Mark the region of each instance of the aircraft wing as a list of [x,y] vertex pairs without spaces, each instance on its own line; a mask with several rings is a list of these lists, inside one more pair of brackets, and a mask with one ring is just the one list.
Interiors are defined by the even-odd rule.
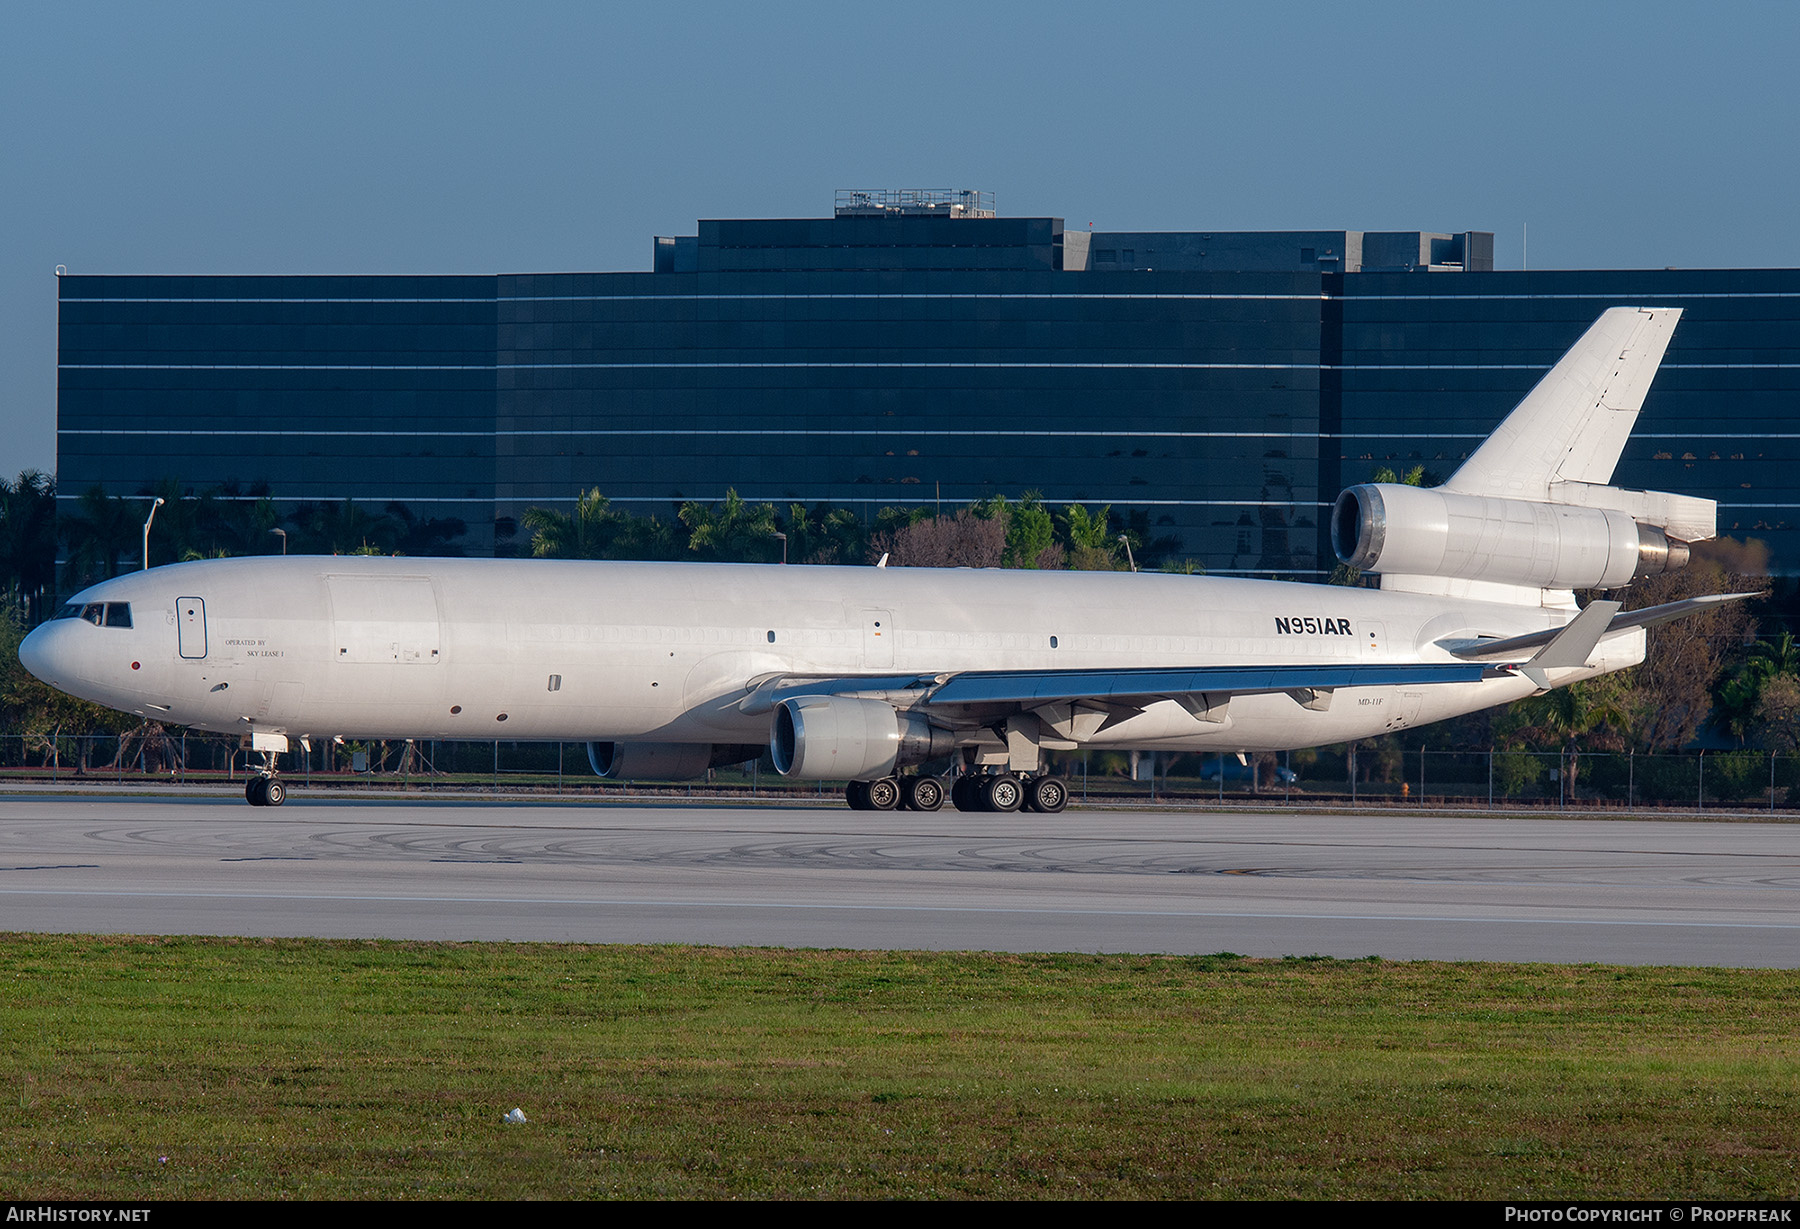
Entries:
[[816,677],[773,676],[759,681],[736,707],[749,716],[766,712],[788,698],[810,695],[852,695],[884,699],[904,707],[938,711],[948,717],[973,715],[970,711],[1090,703],[1117,710],[1136,710],[1163,699],[1175,700],[1197,716],[1218,709],[1233,696],[1286,692],[1308,707],[1323,707],[1332,690],[1362,686],[1408,686],[1477,681],[1495,671],[1489,663],[1446,663],[1334,664],[1152,668],[1101,670],[971,671],[950,674]]
[[1358,686],[1399,686],[1478,681],[1488,669],[1484,664],[1393,664],[1238,666],[1162,669],[966,672],[951,676],[933,690],[926,702],[931,706],[1019,703],[1027,706],[1094,699],[1126,702],[1208,695],[1237,695],[1311,690],[1319,691]]

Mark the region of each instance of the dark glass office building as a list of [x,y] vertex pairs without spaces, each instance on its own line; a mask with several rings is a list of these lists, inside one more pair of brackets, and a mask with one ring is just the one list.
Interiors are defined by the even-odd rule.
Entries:
[[67,501],[93,486],[132,495],[169,476],[195,488],[264,485],[280,503],[352,499],[466,521],[470,552],[522,550],[516,519],[531,505],[564,506],[591,487],[636,510],[668,513],[681,499],[825,502],[872,514],[886,504],[960,504],[997,493],[1139,511],[1210,572],[1315,577],[1332,566],[1320,527],[1338,490],[1384,464],[1447,473],[1608,305],[1674,305],[1687,309],[1616,482],[1717,498],[1722,531],[1768,540],[1779,571],[1800,571],[1800,270],[1492,272],[1492,236],[1478,232],[1066,233],[1060,219],[999,217],[980,193],[851,193],[822,219],[701,221],[697,235],[654,240],[650,272],[436,277],[64,277],[60,283],[59,488]]

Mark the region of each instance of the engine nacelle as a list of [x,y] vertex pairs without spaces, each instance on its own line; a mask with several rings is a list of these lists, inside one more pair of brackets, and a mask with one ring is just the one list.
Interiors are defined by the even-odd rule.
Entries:
[[1689,560],[1688,544],[1617,509],[1461,494],[1438,489],[1384,483],[1354,486],[1341,493],[1332,513],[1332,543],[1341,562],[1361,570],[1387,574],[1455,578],[1548,589],[1619,588],[1636,579],[1683,567]]
[[775,767],[785,776],[815,780],[870,780],[891,775],[896,768],[949,754],[956,747],[953,735],[914,713],[900,711],[880,700],[818,695],[793,697],[781,701],[773,710],[770,748]]
[[596,775],[610,779],[649,780],[684,780],[702,776],[708,769],[758,759],[764,748],[755,745],[589,742],[587,747],[590,763]]

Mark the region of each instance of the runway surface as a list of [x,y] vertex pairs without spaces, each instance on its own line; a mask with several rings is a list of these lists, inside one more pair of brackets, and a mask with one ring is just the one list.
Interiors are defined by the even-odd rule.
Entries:
[[0,797],[0,930],[689,943],[815,947],[1119,951],[1703,965],[1800,966],[1800,825],[1421,816],[1068,811],[1061,816],[885,813],[720,806],[327,800],[293,796],[283,809],[251,809],[239,799]]

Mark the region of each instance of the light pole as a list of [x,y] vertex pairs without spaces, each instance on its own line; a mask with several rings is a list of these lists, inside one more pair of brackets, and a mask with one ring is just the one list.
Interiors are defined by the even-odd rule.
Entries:
[[772,532],[771,537],[781,540],[782,546],[782,558],[781,562],[785,565],[787,562],[787,546],[788,540],[787,535],[783,532]]
[[157,509],[165,503],[165,499],[161,497],[156,497],[151,507],[143,527],[143,569],[148,571],[148,539],[152,523]]
[[284,557],[287,553],[288,537],[286,530],[279,528],[272,528],[269,532],[280,536],[282,543],[282,554]]
[[1130,571],[1134,573],[1137,571],[1128,536],[1125,534],[1119,534],[1118,540],[1123,543],[1127,552],[1128,560]]

